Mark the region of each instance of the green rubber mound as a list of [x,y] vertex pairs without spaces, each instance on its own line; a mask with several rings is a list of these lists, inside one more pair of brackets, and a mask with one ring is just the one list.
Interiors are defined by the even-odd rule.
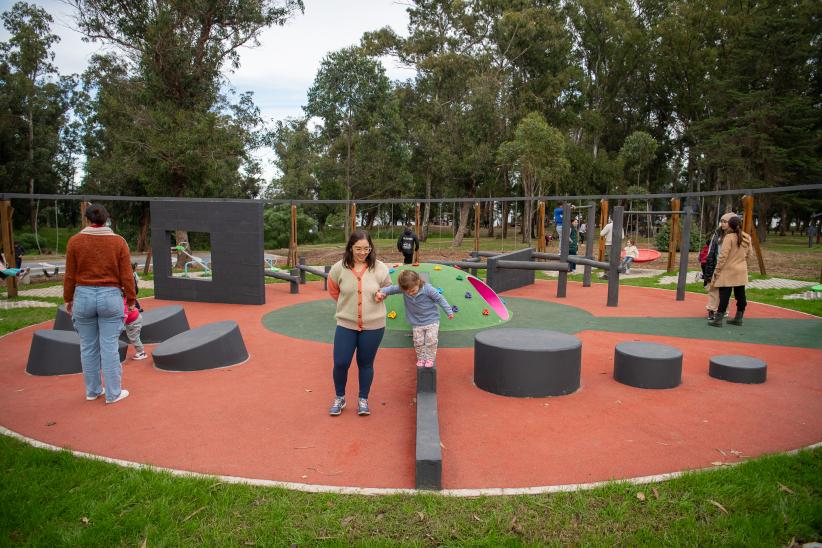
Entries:
[[[467,272],[450,266],[422,263],[418,266],[398,264],[390,264],[392,283],[397,284],[398,276],[403,270],[408,269],[427,274],[429,283],[435,288],[442,289],[442,293],[450,305],[458,307],[453,320],[449,320],[440,307],[440,331],[474,330],[497,326],[510,320],[511,313],[497,294],[480,280]],[[385,322],[388,330],[411,330],[411,325],[406,321],[403,294],[389,296],[385,302],[389,316]],[[467,293],[471,293],[471,298],[466,298]],[[396,312],[396,317],[392,318],[392,312]],[[487,309],[487,315],[482,314]]]
[[822,284],[817,284],[819,285],[812,286],[810,289],[813,291],[818,291],[822,292]]

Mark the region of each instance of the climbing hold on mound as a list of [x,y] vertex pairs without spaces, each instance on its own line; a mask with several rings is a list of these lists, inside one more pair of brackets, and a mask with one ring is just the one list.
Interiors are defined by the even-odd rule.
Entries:
[[394,268],[390,268],[389,271],[390,275],[391,274],[395,272],[395,269]]
[[460,270],[462,270],[462,268],[461,267],[457,265],[453,265],[453,268]]
[[413,268],[414,267],[417,267],[421,264],[418,262],[414,262],[416,263],[412,263]]
[[462,275],[457,275],[456,278],[456,280],[461,281],[464,279]]
[[398,263],[396,263],[392,265],[394,269],[395,268],[396,268],[400,266],[400,264]]
[[443,292],[443,288],[439,287],[437,288],[436,288],[438,293],[442,294]]
[[465,294],[465,298],[467,299],[471,299],[472,297],[472,293],[469,291],[468,290]]
[[391,310],[387,315],[388,318],[390,319],[394,319],[398,316],[397,315],[396,311]]
[[453,305],[452,308],[452,312],[457,313],[459,311],[459,307],[455,305]]
[[482,310],[482,315],[487,316],[489,315],[489,309],[486,308]]
[[436,271],[440,271],[442,270],[441,266],[437,265],[432,268]]

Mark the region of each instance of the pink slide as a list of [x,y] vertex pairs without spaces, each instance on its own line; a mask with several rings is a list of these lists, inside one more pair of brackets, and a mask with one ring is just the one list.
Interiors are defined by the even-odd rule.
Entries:
[[495,291],[478,278],[468,275],[467,279],[477,291],[481,297],[485,300],[498,316],[504,321],[509,320],[509,312]]

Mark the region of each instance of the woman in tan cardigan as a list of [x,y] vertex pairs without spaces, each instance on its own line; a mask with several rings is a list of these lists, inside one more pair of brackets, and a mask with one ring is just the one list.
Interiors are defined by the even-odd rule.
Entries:
[[370,236],[366,231],[358,230],[352,233],[347,243],[343,259],[332,266],[328,276],[328,292],[336,302],[336,327],[333,350],[333,379],[335,387],[335,398],[329,411],[332,416],[340,415],[346,405],[345,396],[348,373],[355,351],[357,356],[359,386],[358,415],[365,416],[370,414],[368,398],[374,375],[374,360],[384,333],[386,318],[386,306],[374,298],[380,288],[391,284],[389,270],[385,264],[376,259],[376,253]]
[[725,233],[722,239],[717,263],[711,283],[711,288],[718,288],[719,294],[719,305],[712,321],[708,324],[715,327],[721,327],[723,318],[728,307],[732,289],[737,307],[735,318],[727,321],[731,325],[742,325],[743,318],[746,305],[745,285],[748,281],[747,260],[751,254],[752,249],[750,236],[741,230],[741,217],[734,216],[720,223]]

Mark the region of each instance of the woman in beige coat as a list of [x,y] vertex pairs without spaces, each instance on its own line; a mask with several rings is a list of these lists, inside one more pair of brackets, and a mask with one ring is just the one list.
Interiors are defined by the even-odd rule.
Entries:
[[709,325],[721,328],[723,319],[728,307],[732,289],[737,307],[734,319],[728,320],[728,324],[741,325],[746,305],[745,285],[748,281],[747,260],[751,254],[752,249],[750,236],[741,230],[741,218],[735,215],[726,221],[722,221],[721,226],[725,232],[721,244],[717,263],[711,283],[711,288],[718,288],[719,294],[719,305],[717,311]]

